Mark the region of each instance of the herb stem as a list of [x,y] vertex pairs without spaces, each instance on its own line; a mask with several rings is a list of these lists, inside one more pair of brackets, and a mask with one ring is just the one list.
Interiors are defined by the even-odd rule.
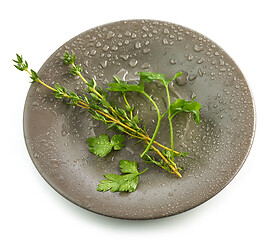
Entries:
[[147,171],[148,169],[147,167],[146,169],[139,173],[138,175],[140,175]]
[[[89,87],[91,91],[97,95],[100,99],[103,99],[103,96],[97,91],[96,90],[94,87]],[[77,71],[78,76],[82,79],[85,84],[89,83],[88,82],[83,76],[80,71]],[[110,105],[110,110],[114,112],[114,114],[115,114],[123,121],[124,119],[116,113],[116,112]],[[75,63],[73,61],[72,66],[75,68],[76,67]]]
[[182,175],[178,172],[177,168],[174,167],[173,164],[171,164],[169,160],[156,148],[153,146],[152,145],[152,149],[164,160],[173,171],[174,175],[175,174],[180,178],[182,178]]
[[[126,92],[124,92],[123,95],[124,100],[127,106],[131,109],[130,105],[129,104],[126,97]],[[131,121],[133,119],[133,115],[132,110],[130,110],[130,115]]]
[[[79,71],[77,71],[78,76],[84,81],[84,83],[88,84],[86,83],[88,83],[86,79],[83,77]],[[72,64],[72,65],[75,69],[76,65],[73,63]]]
[[[93,92],[101,99],[103,99],[103,96],[96,91],[96,89],[91,87],[90,89],[93,91],[91,92]],[[81,71],[77,71],[78,76],[82,79],[85,84],[89,83],[88,82],[83,76],[80,72]],[[76,67],[75,63],[72,63],[72,66],[75,67]]]
[[[53,88],[43,82],[38,78],[35,80],[38,82],[49,89],[53,91],[55,91],[57,90]],[[29,73],[30,76],[32,76],[32,73],[27,69],[24,70]]]
[[148,145],[144,151],[141,155],[142,158],[150,149],[153,144],[157,134],[158,133],[162,118],[161,113],[160,115],[160,111],[157,105],[153,99],[145,92],[143,91],[144,92],[140,92],[144,95],[149,99],[154,106],[157,112],[157,123],[156,128],[150,141]]
[[170,96],[168,86],[166,83],[165,86],[168,102],[168,117],[170,130],[170,134],[171,150],[171,160],[174,161],[174,145],[173,132],[173,128],[171,115],[170,106],[171,105],[170,100]]

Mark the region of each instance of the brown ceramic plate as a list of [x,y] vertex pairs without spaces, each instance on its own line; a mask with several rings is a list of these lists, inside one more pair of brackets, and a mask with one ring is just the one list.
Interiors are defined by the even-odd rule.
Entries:
[[[255,130],[255,110],[250,90],[239,68],[223,49],[201,34],[182,26],[166,22],[146,20],[131,20],[112,23],[91,29],[73,38],[58,49],[45,63],[39,71],[40,78],[52,86],[55,82],[79,93],[85,87],[81,80],[69,74],[69,66],[64,65],[61,59],[65,51],[74,52],[77,56],[77,62],[85,68],[84,75],[89,79],[94,77],[102,87],[112,80],[113,74],[132,82],[138,80],[137,71],[150,71],[164,73],[171,78],[177,71],[183,71],[183,75],[172,84],[171,89],[172,98],[179,97],[190,100],[197,95],[197,101],[202,104],[201,117],[201,124],[197,125],[188,114],[178,116],[175,126],[175,148],[190,151],[189,156],[179,160],[185,167],[182,180],[154,166],[143,163],[139,156],[142,146],[126,140],[127,146],[123,150],[109,154],[104,160],[90,153],[87,144],[87,138],[106,131],[102,124],[92,119],[88,113],[83,110],[68,105],[62,100],[55,99],[49,90],[37,84],[31,85],[25,104],[24,117],[24,131],[27,148],[36,167],[44,179],[59,193],[77,205],[96,213],[117,218],[134,219],[153,219],[177,214],[188,210],[210,199],[228,184],[242,166],[250,150]],[[132,193],[104,193],[96,191],[97,185],[105,173],[119,173],[119,162],[122,158],[139,162],[139,171],[149,167],[148,171],[140,177],[138,189]],[[142,98],[131,94],[127,97],[134,102],[150,132],[154,129],[154,121],[156,114],[150,105]],[[158,101],[161,107],[164,108],[164,92],[159,83],[152,83],[147,89]],[[163,124],[162,130],[159,134],[158,141],[168,144],[168,126]]]

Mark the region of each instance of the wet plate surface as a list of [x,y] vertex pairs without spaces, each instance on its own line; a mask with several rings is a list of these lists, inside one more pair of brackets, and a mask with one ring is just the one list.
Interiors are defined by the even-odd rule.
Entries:
[[[67,105],[63,100],[56,100],[47,88],[35,84],[31,86],[27,97],[24,114],[24,130],[27,147],[33,162],[42,176],[55,190],[74,203],[93,212],[113,217],[131,219],[150,219],[173,215],[190,209],[208,200],[225,187],[238,171],[247,157],[253,140],[255,121],[253,100],[248,86],[240,70],[230,57],[216,44],[204,36],[184,27],[166,22],[143,20],[132,20],[107,24],[87,31],[73,38],[58,49],[45,63],[39,71],[40,78],[50,85],[57,83],[77,92],[86,88],[80,79],[70,75],[68,66],[64,65],[61,59],[65,51],[74,52],[78,61],[84,68],[84,76],[89,79],[94,77],[103,88],[115,75],[127,81],[135,81],[139,79],[137,71],[148,71],[164,73],[171,78],[177,71],[183,71],[183,75],[175,81],[171,87],[171,98],[180,97],[189,100],[196,96],[202,106],[201,115],[201,124],[197,125],[187,114],[183,115],[176,119],[174,128],[175,134],[175,148],[190,152],[189,156],[179,161],[185,165],[182,180],[154,166],[148,165],[149,170],[141,176],[137,190],[132,193],[104,193],[96,191],[97,185],[105,173],[119,173],[119,160],[124,159],[138,161],[140,172],[148,166],[138,157],[143,147],[126,140],[127,146],[120,151],[111,153],[104,159],[98,158],[89,152],[86,139],[104,132],[106,127],[91,118],[87,111]],[[156,111],[138,95],[126,95],[135,105],[151,132],[155,128],[152,119],[156,119]],[[159,101],[161,109],[166,107],[160,84],[152,83],[147,90],[155,98]],[[159,133],[158,140],[169,145],[167,126]],[[109,96],[117,101],[117,96]]]

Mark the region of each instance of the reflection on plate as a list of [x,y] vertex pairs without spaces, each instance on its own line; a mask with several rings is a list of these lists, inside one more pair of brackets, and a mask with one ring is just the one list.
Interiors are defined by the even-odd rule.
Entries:
[[[105,128],[101,123],[94,121],[86,111],[67,105],[61,100],[54,99],[50,91],[42,86],[34,84],[30,87],[26,101],[24,115],[24,130],[27,147],[33,162],[42,176],[55,190],[74,203],[93,212],[108,216],[129,219],[148,219],[164,217],[187,211],[211,198],[227,185],[239,170],[248,155],[254,135],[255,123],[254,105],[250,90],[240,70],[230,57],[216,44],[204,36],[192,30],[172,23],[147,20],[131,20],[112,23],[91,29],[73,38],[58,49],[45,63],[39,71],[40,78],[51,85],[57,82],[72,90],[79,91],[85,87],[81,80],[69,74],[69,68],[62,63],[61,59],[65,51],[74,52],[77,56],[77,61],[85,68],[84,75],[89,79],[93,77],[103,86],[112,80],[113,74],[127,81],[138,81],[137,71],[148,71],[164,73],[169,77],[182,70],[184,74],[174,82],[171,88],[172,98],[179,97],[190,100],[197,95],[197,101],[202,104],[201,125],[196,124],[185,116],[178,119],[175,128],[175,145],[190,152],[189,156],[181,160],[185,167],[182,180],[154,166],[149,166],[149,171],[141,176],[139,186],[134,193],[104,193],[96,191],[96,186],[106,173],[117,173],[119,160],[124,159],[138,161],[140,170],[146,169],[146,164],[142,162],[137,153],[143,149],[129,140],[126,148],[118,152],[113,152],[104,159],[98,158],[90,153],[86,142],[87,138],[101,133]],[[160,101],[164,100],[159,86],[150,84],[149,91]],[[147,123],[151,132],[154,127],[152,121],[152,116],[156,117],[155,112],[150,107]],[[136,107],[149,109],[148,105],[139,101]],[[165,142],[166,131],[158,136],[158,140]]]

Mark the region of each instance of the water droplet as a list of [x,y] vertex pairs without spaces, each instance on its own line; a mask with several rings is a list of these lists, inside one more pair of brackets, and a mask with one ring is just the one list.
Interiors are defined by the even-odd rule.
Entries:
[[136,42],[135,47],[137,49],[141,48],[141,43],[140,42]]
[[124,81],[126,81],[126,78],[125,80],[127,73],[128,75],[128,71],[126,69],[122,68],[116,73],[116,75],[115,76]]
[[96,45],[96,47],[101,47],[102,44],[99,42],[97,42]]
[[175,64],[177,63],[177,59],[173,58],[171,60],[170,58],[170,63],[174,65]]
[[39,103],[35,101],[32,103],[32,106],[39,106]]
[[102,68],[106,68],[107,66],[107,62],[109,61],[105,60],[103,61],[101,61],[100,64]]
[[144,63],[144,65],[143,63],[141,67],[144,69],[150,68],[150,64],[148,63]]
[[144,54],[148,53],[149,51],[150,53],[150,49],[149,48],[145,48],[143,51]]
[[193,92],[191,96],[192,99],[196,97],[197,95]]
[[144,27],[143,25],[142,30],[147,31],[148,31],[148,29],[145,25]]
[[84,63],[88,68],[89,64],[88,60],[85,60]]
[[197,77],[196,75],[192,75],[192,74],[188,76],[188,80],[191,81],[195,80]]
[[178,138],[181,139],[185,136],[182,135],[178,135]]
[[195,45],[194,46],[194,51],[199,52],[203,50],[203,46]]
[[169,30],[168,29],[164,29],[163,33],[164,31],[164,34],[169,34]]
[[168,44],[168,40],[167,39],[163,39],[162,41],[164,45],[167,45]]
[[203,72],[200,68],[198,71],[198,72],[201,77],[202,77],[204,73]]
[[199,64],[203,63],[204,62],[204,58],[200,58],[197,62]]
[[189,55],[187,59],[190,61],[192,61],[194,57],[192,56],[194,55]]
[[129,61],[129,64],[131,67],[135,67],[137,65],[138,61],[136,59],[132,59]]
[[130,35],[131,37],[131,32],[130,31],[126,31],[125,34],[125,36],[129,37]]
[[119,56],[124,60],[128,60],[129,56],[128,54],[123,54]]
[[115,33],[111,31],[110,30],[107,34],[106,39],[110,39],[114,37],[115,35]]
[[176,78],[175,82],[176,82],[177,85],[182,86],[186,84],[187,82],[188,73],[187,72],[183,72],[183,73],[180,77]]
[[127,147],[124,148],[133,155],[136,153],[131,149],[132,148]]
[[94,56],[96,54],[96,50],[91,50],[90,53],[90,55]]
[[61,132],[62,136],[66,136],[68,133],[68,132],[64,130]]
[[107,51],[109,48],[108,44],[107,46],[106,44],[103,48],[104,51]]

